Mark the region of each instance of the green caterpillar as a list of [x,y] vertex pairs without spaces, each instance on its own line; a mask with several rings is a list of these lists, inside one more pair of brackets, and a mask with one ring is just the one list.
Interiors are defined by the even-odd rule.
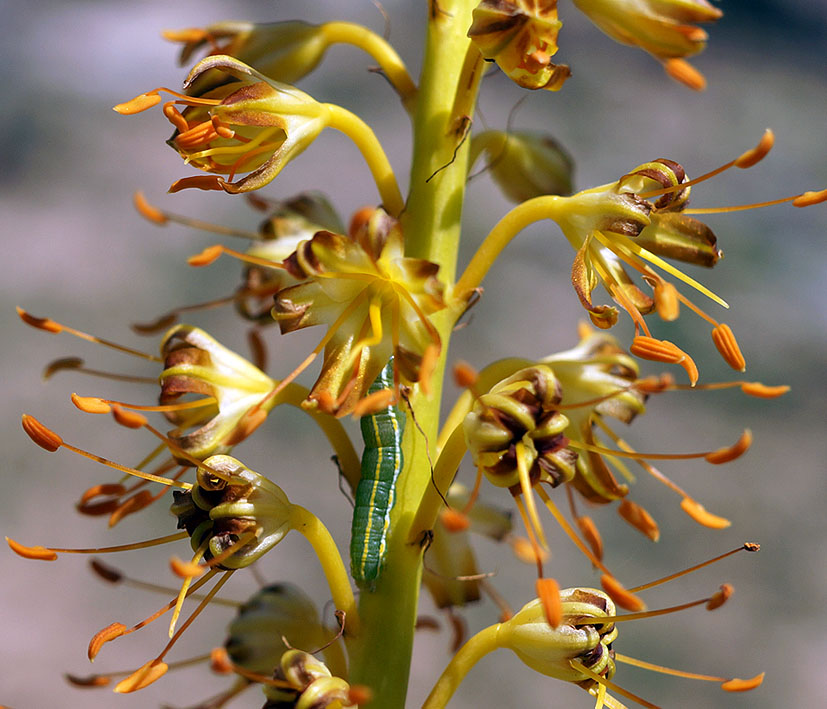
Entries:
[[[365,446],[361,464],[361,478],[356,490],[350,549],[352,575],[359,585],[375,582],[381,571],[384,560],[390,516],[395,500],[395,487],[398,476],[403,466],[402,440],[405,424],[405,416],[395,405],[375,414],[363,416],[359,421]],[[369,389],[369,393],[393,387],[393,365],[391,360],[383,369]]]

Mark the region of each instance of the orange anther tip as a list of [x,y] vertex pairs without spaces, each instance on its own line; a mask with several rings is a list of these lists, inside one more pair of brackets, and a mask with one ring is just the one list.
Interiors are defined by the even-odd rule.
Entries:
[[370,206],[364,206],[356,211],[352,216],[348,228],[348,235],[353,237],[365,229],[366,229],[371,218],[376,211],[376,207]]
[[756,552],[760,551],[760,544],[752,542],[746,542],[743,546],[744,549],[749,552]]
[[759,382],[743,382],[740,387],[743,393],[759,398],[775,398],[786,394],[790,389],[790,385],[766,386]]
[[156,333],[167,329],[177,321],[178,317],[176,313],[169,313],[160,317],[156,320],[150,323],[134,323],[130,326],[133,331],[141,335],[147,335]]
[[113,417],[119,424],[128,428],[136,429],[142,427],[148,423],[147,418],[141,414],[133,411],[129,411],[116,404],[111,407]]
[[263,424],[267,417],[268,413],[262,409],[255,409],[247,414],[224,441],[223,443],[227,445],[233,446],[244,440]]
[[146,664],[138,670],[117,684],[113,691],[116,693],[129,693],[137,691],[146,687],[153,683],[165,674],[168,669],[168,665],[161,661],[153,660]]
[[742,455],[750,448],[753,438],[751,431],[749,429],[745,429],[736,443],[729,447],[722,448],[704,455],[704,459],[711,464],[722,464],[736,459]]
[[96,559],[92,559],[90,562],[90,567],[97,576],[110,583],[119,583],[123,578],[121,572],[111,567]]
[[450,508],[446,508],[441,511],[439,516],[440,522],[445,530],[450,533],[455,533],[467,530],[470,524],[470,520],[466,514],[460,511]]
[[710,611],[714,610],[722,606],[734,593],[734,587],[730,584],[726,583],[721,585],[719,591],[714,594],[708,601],[705,608]]
[[22,414],[22,426],[24,430],[34,442],[49,452],[55,452],[63,443],[61,437],[57,434],[49,429],[35,418],[27,414]]
[[674,58],[667,60],[664,64],[664,68],[666,72],[670,77],[696,91],[700,91],[706,89],[706,80],[703,74],[686,61],[678,58]]
[[816,191],[808,191],[795,198],[792,202],[793,206],[798,207],[806,207],[821,203],[827,200],[827,189]]
[[108,522],[109,528],[113,527],[122,519],[128,515],[139,511],[150,505],[154,500],[152,493],[147,490],[142,490],[137,493],[120,504],[115,501],[115,506],[110,510],[111,512]]
[[722,357],[731,367],[737,371],[744,371],[746,367],[745,359],[742,354],[734,334],[729,326],[725,323],[721,323],[712,329],[712,338],[715,345]]
[[562,622],[562,605],[559,592],[559,584],[553,578],[538,578],[535,585],[537,595],[542,604],[548,624],[553,628],[559,627]]
[[765,674],[763,672],[750,679],[741,679],[735,678],[727,681],[721,684],[722,689],[729,692],[738,692],[749,691],[756,688],[762,684]]
[[454,379],[457,386],[463,388],[469,388],[475,385],[478,380],[478,373],[471,365],[464,361],[460,361],[455,364],[453,369]]
[[534,565],[539,561],[546,561],[549,557],[549,552],[538,547],[536,549],[526,537],[515,537],[511,543],[512,549],[516,557],[521,561],[525,563]]
[[598,560],[602,560],[603,556],[603,544],[601,536],[597,528],[592,519],[588,516],[576,517],[577,524],[586,541],[589,545],[594,555]]
[[225,648],[223,647],[215,647],[210,652],[210,669],[217,674],[228,674],[233,672],[233,665]]
[[634,355],[644,359],[674,364],[680,363],[685,359],[686,355],[682,350],[672,343],[668,341],[646,336],[639,335],[634,338],[629,350]]
[[594,333],[594,329],[585,321],[581,320],[582,321],[578,321],[577,328],[577,334],[579,339],[584,339],[590,336]]
[[632,612],[643,611],[646,607],[645,603],[637,596],[626,590],[620,582],[614,577],[608,574],[601,575],[601,584],[603,588],[616,604],[622,608]]
[[622,518],[628,522],[651,540],[657,542],[660,535],[658,524],[645,508],[627,499],[623,499],[618,508],[618,512]]
[[35,560],[49,561],[53,561],[57,559],[57,553],[49,549],[42,546],[33,546],[31,547],[25,546],[6,536],[5,538],[9,546],[15,553],[24,558]]
[[178,30],[162,30],[160,34],[162,38],[169,41],[187,43],[200,42],[206,40],[209,36],[205,30],[198,28],[186,28]]
[[759,142],[755,147],[745,152],[735,160],[734,165],[739,168],[746,169],[752,167],[764,158],[770,151],[774,144],[774,133],[770,128],[766,129]]
[[170,560],[170,568],[174,574],[184,579],[191,578],[196,578],[204,574],[207,568],[195,562],[185,561],[173,556]]
[[348,700],[350,704],[354,704],[359,706],[368,704],[373,700],[374,694],[371,688],[365,685],[352,685],[348,691]]
[[152,222],[161,225],[167,224],[168,220],[162,211],[147,202],[141,191],[136,191],[133,196],[133,203],[136,209],[143,217]]
[[105,686],[111,683],[111,679],[108,677],[100,675],[91,675],[87,677],[80,677],[66,673],[64,676],[67,681],[74,686],[79,687],[88,688]]
[[660,318],[665,321],[675,321],[679,316],[680,310],[680,306],[675,286],[665,281],[659,280],[655,283],[654,292],[654,297],[656,310]]
[[115,622],[104,628],[94,635],[90,641],[88,648],[87,654],[90,661],[94,661],[95,658],[104,644],[124,634],[126,630],[126,626],[121,623]]
[[191,266],[197,267],[201,267],[209,265],[216,261],[220,257],[223,252],[223,247],[220,245],[213,245],[206,248],[198,254],[191,256],[187,259],[187,263]]
[[124,485],[117,483],[105,483],[92,486],[83,493],[78,504],[82,505],[99,496],[118,496],[123,494],[127,491]]
[[99,397],[87,396],[81,396],[76,393],[72,393],[71,398],[73,404],[82,411],[93,414],[105,414],[112,411],[112,407],[105,401]]
[[709,512],[698,502],[689,498],[684,498],[680,504],[681,508],[685,512],[694,520],[698,523],[706,527],[714,529],[723,529],[728,527],[732,524],[728,519],[721,517]]
[[217,176],[206,176],[198,175],[177,180],[172,184],[168,190],[169,193],[176,193],[185,189],[193,188],[208,191],[220,191],[224,189],[225,180]]
[[63,326],[49,318],[41,318],[33,316],[23,309],[18,306],[16,309],[18,316],[27,324],[33,327],[52,333],[58,333],[63,330]]
[[387,408],[394,403],[395,397],[394,391],[390,389],[382,389],[371,394],[359,400],[354,406],[352,414],[354,418],[359,418],[363,416],[374,414]]
[[417,381],[423,394],[428,395],[431,393],[430,381],[438,361],[440,352],[440,347],[435,344],[429,344],[425,349],[420,363],[419,374]]
[[114,111],[122,115],[132,115],[143,111],[156,105],[162,100],[158,93],[144,93],[126,102],[117,105],[113,107]]

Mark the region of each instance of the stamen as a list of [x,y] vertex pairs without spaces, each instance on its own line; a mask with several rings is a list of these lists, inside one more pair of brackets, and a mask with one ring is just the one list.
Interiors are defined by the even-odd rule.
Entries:
[[657,543],[660,535],[658,524],[646,510],[640,505],[624,498],[621,502],[618,508],[619,515],[651,540]]
[[612,691],[634,701],[648,709],[661,709],[661,708],[624,689],[618,685],[593,671],[577,660],[570,660],[571,667],[587,676]]
[[718,592],[712,596],[706,605],[707,610],[712,611],[720,607],[731,597],[734,592],[734,587],[730,584],[726,583],[721,586]]
[[558,628],[562,622],[563,618],[562,607],[559,590],[559,585],[553,578],[537,578],[535,588],[537,596],[540,600],[543,607],[547,623],[553,628]]
[[590,547],[595,557],[602,560],[603,556],[603,543],[599,532],[591,517],[584,515],[579,515],[576,508],[575,500],[571,485],[564,485],[570,510],[571,516],[575,521],[586,542]]
[[707,511],[704,506],[695,500],[687,496],[680,503],[681,509],[689,515],[694,520],[700,524],[709,528],[716,529],[723,529],[731,526],[731,521],[727,519]]
[[220,104],[222,100],[214,99],[192,97],[165,87],[159,87],[149,92],[143,93],[131,100],[117,105],[112,108],[121,115],[132,115],[141,112],[158,104],[161,100],[159,93],[163,91],[179,99],[179,103],[192,106],[214,106]]
[[816,191],[806,191],[792,201],[793,207],[806,207],[821,203],[827,200],[827,189]]
[[90,554],[118,552],[146,548],[180,540],[188,537],[187,531],[183,531],[162,537],[139,542],[108,547],[92,548],[48,548],[40,546],[28,547],[23,545],[8,537],[5,538],[10,548],[21,557],[47,561],[54,561],[59,553],[78,554]]
[[722,684],[721,687],[724,691],[733,692],[738,692],[749,691],[761,685],[765,675],[763,672],[750,679],[742,679],[734,678],[727,681]]
[[95,414],[105,414],[111,412],[111,406],[103,400],[97,397],[86,397],[80,396],[76,393],[72,393],[71,398],[72,402],[77,408],[86,413]]
[[630,353],[643,359],[668,363],[678,364],[684,368],[688,375],[692,386],[696,385],[698,378],[698,369],[692,358],[673,343],[665,340],[657,340],[656,338],[637,335],[629,349]]
[[679,58],[670,58],[664,62],[664,71],[673,79],[696,91],[703,91],[706,87],[706,80],[703,74],[686,61]]
[[810,206],[824,202],[827,198],[827,189],[819,191],[811,191],[800,194],[759,203],[713,208],[691,209],[684,209],[683,214],[710,214],[725,213],[762,208],[790,202],[795,206],[800,207]]
[[221,225],[171,213],[149,204],[141,191],[136,191],[133,196],[133,203],[138,212],[148,220],[159,225],[165,225],[169,222],[173,222],[196,229],[213,233],[258,241],[262,241],[262,235],[257,232],[251,232],[235,229]]
[[395,392],[390,389],[382,389],[371,394],[358,401],[354,406],[352,414],[355,420],[363,416],[376,413],[386,408],[395,402],[396,398]]
[[529,469],[527,463],[527,451],[523,442],[516,443],[516,456],[517,468],[522,496],[525,502],[526,508],[541,547],[548,550],[548,545],[538,516],[536,505],[532,491],[532,485],[529,474]]
[[52,361],[45,367],[42,376],[44,381],[48,380],[55,374],[60,371],[69,370],[100,378],[126,382],[141,383],[157,385],[157,378],[120,374],[86,368],[84,360],[77,357],[64,357]]
[[745,359],[741,352],[736,339],[731,329],[728,325],[721,323],[712,330],[712,338],[715,345],[725,361],[734,369],[742,372],[746,370]]
[[427,345],[423,354],[420,364],[419,376],[417,381],[424,395],[429,396],[431,392],[430,381],[438,362],[440,348],[436,345],[432,343]]
[[35,443],[49,452],[54,452],[64,445],[62,438],[57,434],[49,429],[35,418],[27,414],[22,414],[22,426],[24,430]]
[[192,256],[187,259],[188,264],[192,266],[199,267],[210,265],[223,254],[230,255],[243,262],[258,266],[275,269],[285,269],[283,263],[248,255],[221,245],[216,244],[208,247],[198,254]]
[[752,439],[748,428],[733,446],[719,449],[718,451],[680,454],[662,453],[642,453],[624,450],[620,451],[609,449],[603,447],[574,440],[568,442],[571,447],[586,450],[603,455],[616,456],[638,460],[675,460],[705,458],[708,462],[715,464],[727,462],[736,458],[748,449]]
[[104,628],[94,635],[89,644],[87,651],[88,658],[92,663],[103,645],[108,642],[122,636],[126,631],[126,626],[121,623],[115,622]]
[[214,175],[198,175],[179,179],[172,183],[167,192],[172,194],[183,190],[192,188],[207,191],[224,191],[224,186],[226,182],[222,177]]
[[725,447],[709,453],[704,456],[705,461],[714,464],[722,464],[736,459],[745,453],[751,445],[753,439],[750,429],[745,429],[738,441],[730,447]]
[[645,603],[639,598],[629,591],[611,574],[606,573],[601,576],[601,585],[618,606],[630,611],[640,611],[646,608]]
[[787,393],[790,389],[789,385],[767,386],[759,382],[745,382],[740,384],[740,388],[745,394],[759,398],[765,398],[769,399],[778,397]]
[[456,533],[467,530],[470,525],[470,521],[468,515],[455,509],[446,508],[440,511],[439,518],[440,523],[445,530],[450,533]]
[[454,366],[453,370],[454,380],[457,386],[464,389],[468,389],[472,391],[478,380],[478,372],[468,363],[464,361],[458,361]]
[[687,672],[666,667],[647,662],[618,653],[615,653],[615,660],[630,665],[668,675],[697,680],[715,682],[721,682],[721,688],[727,691],[748,691],[757,687],[762,683],[765,672],[750,679],[732,679]]
[[168,669],[168,665],[162,661],[158,660],[152,660],[116,685],[113,691],[117,693],[129,693],[137,691],[148,686],[164,675]]

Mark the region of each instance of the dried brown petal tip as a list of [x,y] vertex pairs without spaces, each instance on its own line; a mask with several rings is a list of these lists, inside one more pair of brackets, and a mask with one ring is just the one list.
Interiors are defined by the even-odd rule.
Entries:
[[141,191],[136,191],[133,196],[133,203],[137,211],[145,218],[150,221],[159,225],[164,225],[169,221],[162,211],[148,203]]
[[735,678],[727,681],[721,684],[722,689],[729,692],[738,692],[749,691],[756,688],[762,684],[765,674],[763,672],[750,679],[741,679]]
[[704,459],[711,464],[721,464],[729,462],[736,459],[745,453],[751,445],[753,438],[750,429],[745,429],[737,442],[729,447],[725,447],[709,453],[704,456]]
[[790,390],[790,385],[766,386],[759,382],[743,382],[740,387],[743,393],[759,398],[776,398],[785,394]]
[[792,202],[793,206],[798,207],[807,207],[827,201],[827,189],[816,191],[808,191],[795,198]]
[[734,161],[734,165],[739,168],[746,169],[752,167],[764,158],[770,151],[774,144],[774,134],[772,130],[768,128],[765,131],[757,145],[753,148],[747,151]]
[[176,313],[167,313],[154,321],[147,323],[133,323],[130,327],[136,334],[143,335],[149,335],[164,331],[176,323],[178,316]]
[[664,68],[666,72],[670,77],[696,91],[703,91],[706,87],[706,80],[704,75],[683,59],[675,58],[667,60],[664,64]]
[[721,323],[712,330],[712,338],[715,345],[722,357],[731,367],[737,371],[744,371],[746,367],[744,358],[741,352],[736,339],[731,329],[728,325]]
[[547,622],[553,628],[559,627],[562,622],[562,603],[560,598],[559,585],[554,579],[548,578],[539,578],[536,582],[536,589],[537,595],[542,604]]
[[111,678],[101,675],[92,675],[85,677],[79,677],[69,674],[65,674],[64,676],[67,681],[74,686],[85,688],[92,688],[105,686],[111,683]]
[[710,611],[714,610],[720,607],[731,597],[734,592],[734,587],[730,584],[726,583],[726,584],[721,585],[719,591],[714,594],[706,603],[706,609]]
[[33,327],[52,333],[58,333],[63,330],[63,326],[49,318],[43,318],[35,317],[19,307],[16,307],[17,314],[25,323]]
[[153,683],[167,672],[168,665],[161,661],[154,660],[149,662],[128,677],[118,683],[114,689],[115,693],[130,693],[140,690]]
[[117,584],[124,578],[121,572],[111,567],[96,559],[92,559],[90,562],[90,566],[94,573],[107,582]]
[[728,519],[721,517],[709,512],[698,502],[689,498],[684,498],[679,506],[694,520],[698,523],[709,528],[716,529],[723,529],[728,527],[732,524]]
[[120,622],[115,622],[104,628],[94,635],[90,641],[88,648],[87,654],[90,661],[94,661],[95,658],[104,644],[124,634],[126,630],[126,626]]
[[463,361],[461,361],[456,363],[453,370],[454,378],[456,385],[461,388],[469,388],[475,386],[478,379],[478,373],[471,365]]
[[617,605],[631,612],[638,612],[646,609],[646,605],[641,599],[624,588],[620,582],[614,577],[608,574],[603,574],[601,578],[601,586]]
[[618,514],[624,519],[646,536],[653,541],[658,541],[660,536],[658,524],[652,517],[645,508],[627,499],[623,499],[618,508]]
[[219,258],[223,251],[223,247],[220,245],[213,245],[206,248],[198,254],[191,256],[187,259],[187,263],[191,266],[198,267],[203,267],[211,264]]
[[57,359],[49,363],[44,370],[42,376],[43,380],[45,381],[51,378],[56,372],[68,369],[78,369],[84,365],[84,360],[77,357],[66,357]]
[[445,509],[440,512],[439,518],[442,525],[448,533],[454,533],[467,530],[470,524],[468,516],[462,512],[454,509]]
[[229,657],[227,650],[222,646],[213,648],[210,652],[210,670],[218,674],[228,674],[234,671],[232,662]]
[[27,414],[22,414],[22,426],[24,430],[34,442],[49,452],[55,452],[63,443],[61,437],[46,427],[35,418]]
[[96,414],[104,414],[109,413],[112,409],[108,403],[99,397],[86,397],[73,393],[71,396],[72,403],[79,409],[87,413]]
[[128,411],[118,405],[112,405],[112,411],[113,417],[117,423],[128,428],[137,429],[142,427],[148,423],[147,418],[141,414],[133,411]]
[[170,567],[173,573],[181,578],[196,578],[204,574],[207,568],[195,562],[184,561],[176,557],[172,557],[170,560]]
[[15,553],[24,558],[36,560],[53,561],[57,559],[57,553],[49,549],[42,546],[33,546],[31,547],[25,546],[6,536],[5,538],[9,546]]

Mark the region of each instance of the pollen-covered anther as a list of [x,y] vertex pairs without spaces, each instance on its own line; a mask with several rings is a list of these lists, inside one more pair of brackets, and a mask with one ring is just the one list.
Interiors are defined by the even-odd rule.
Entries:
[[655,283],[654,290],[654,297],[656,310],[661,319],[665,321],[674,321],[679,317],[680,311],[679,302],[675,286],[668,282],[663,280],[659,280]]
[[555,628],[559,627],[562,622],[563,616],[559,585],[554,579],[548,578],[538,578],[535,585],[536,593],[542,604],[544,611],[545,617],[550,627]]
[[53,561],[57,559],[57,553],[43,546],[25,546],[6,536],[5,538],[10,548],[17,554],[22,557],[27,559],[49,561]]
[[817,191],[808,191],[795,198],[792,202],[792,206],[800,208],[815,205],[827,201],[827,188]]
[[719,323],[712,331],[712,338],[715,345],[722,357],[731,367],[737,371],[745,371],[746,367],[745,359],[742,354],[731,328],[726,323]]
[[133,204],[141,216],[154,223],[160,225],[164,225],[168,223],[168,219],[161,210],[148,203],[141,191],[136,191],[133,195]]
[[538,563],[547,561],[550,555],[548,551],[539,547],[535,547],[527,537],[518,536],[513,538],[511,542],[512,551],[517,558],[524,563],[534,565]]
[[714,464],[721,464],[729,462],[736,459],[745,453],[751,445],[753,438],[751,431],[746,428],[736,443],[731,446],[722,448],[704,455],[704,459],[708,462]]
[[640,598],[629,591],[613,576],[609,574],[603,574],[600,579],[602,587],[617,605],[631,612],[638,612],[646,609],[646,605]]
[[348,691],[348,699],[350,703],[359,706],[367,705],[370,704],[374,696],[373,690],[369,686],[363,685],[351,685]]
[[168,665],[162,661],[156,660],[152,660],[140,668],[123,680],[117,684],[113,691],[116,693],[129,693],[138,691],[148,686],[156,681],[166,673],[168,669]]
[[681,365],[689,375],[690,383],[694,386],[698,379],[698,372],[697,367],[691,357],[673,343],[665,340],[659,340],[653,337],[637,335],[629,349],[630,353],[643,359]]
[[714,610],[722,606],[734,593],[734,587],[730,584],[726,583],[721,585],[719,589],[706,603],[706,609],[710,611]]
[[776,398],[785,394],[791,389],[789,385],[768,386],[758,382],[743,382],[740,386],[743,393],[759,398],[768,398],[766,399]]
[[72,402],[77,408],[86,413],[97,414],[105,414],[112,411],[112,407],[105,401],[99,397],[87,396],[81,396],[74,392],[71,396]]
[[94,635],[90,641],[87,652],[87,655],[90,661],[94,661],[95,658],[104,644],[117,638],[123,635],[127,629],[125,625],[119,622],[115,622],[104,628]]
[[24,430],[35,443],[49,452],[54,452],[63,445],[63,441],[60,436],[48,428],[32,416],[23,413],[22,418],[22,426]]
[[442,526],[448,533],[455,533],[467,530],[470,525],[470,521],[468,515],[458,510],[451,508],[445,508],[440,513],[439,518]]
[[18,315],[22,321],[31,326],[52,333],[59,333],[64,329],[61,324],[49,318],[42,318],[34,316],[18,306],[16,309]]
[[664,61],[664,68],[666,72],[670,77],[679,82],[696,91],[701,91],[705,89],[707,84],[706,80],[703,74],[688,62],[679,58],[672,58]]
[[592,518],[586,515],[576,517],[576,522],[581,533],[597,559],[602,561],[603,555],[603,543],[602,538]]
[[223,252],[223,247],[220,245],[213,245],[208,247],[207,247],[199,253],[187,258],[188,265],[195,267],[202,267],[210,265],[216,261],[220,257]]
[[464,389],[474,387],[478,380],[478,373],[469,363],[462,361],[455,363],[453,370],[454,380],[457,386]]
[[762,684],[765,674],[763,672],[750,679],[742,679],[734,678],[721,684],[722,689],[729,692],[740,692],[749,691],[756,688]]
[[195,562],[185,561],[173,556],[170,560],[170,568],[175,575],[181,578],[186,579],[197,578],[204,574],[208,568]]
[[731,521],[727,519],[707,511],[703,505],[691,498],[685,497],[680,504],[681,509],[695,521],[703,526],[714,529],[723,529],[731,526]]
[[625,498],[621,502],[618,508],[619,515],[653,541],[658,541],[660,536],[658,524],[645,508]]
[[148,422],[146,417],[139,413],[134,411],[129,411],[114,403],[111,408],[113,417],[117,423],[125,427],[133,429],[143,428]]
[[126,102],[117,105],[113,107],[114,111],[122,115],[134,115],[150,108],[161,102],[161,97],[156,91],[142,94]]
[[774,145],[774,133],[770,128],[766,129],[759,142],[756,146],[745,152],[734,161],[734,166],[743,169],[747,169],[753,166],[762,160],[770,151]]

